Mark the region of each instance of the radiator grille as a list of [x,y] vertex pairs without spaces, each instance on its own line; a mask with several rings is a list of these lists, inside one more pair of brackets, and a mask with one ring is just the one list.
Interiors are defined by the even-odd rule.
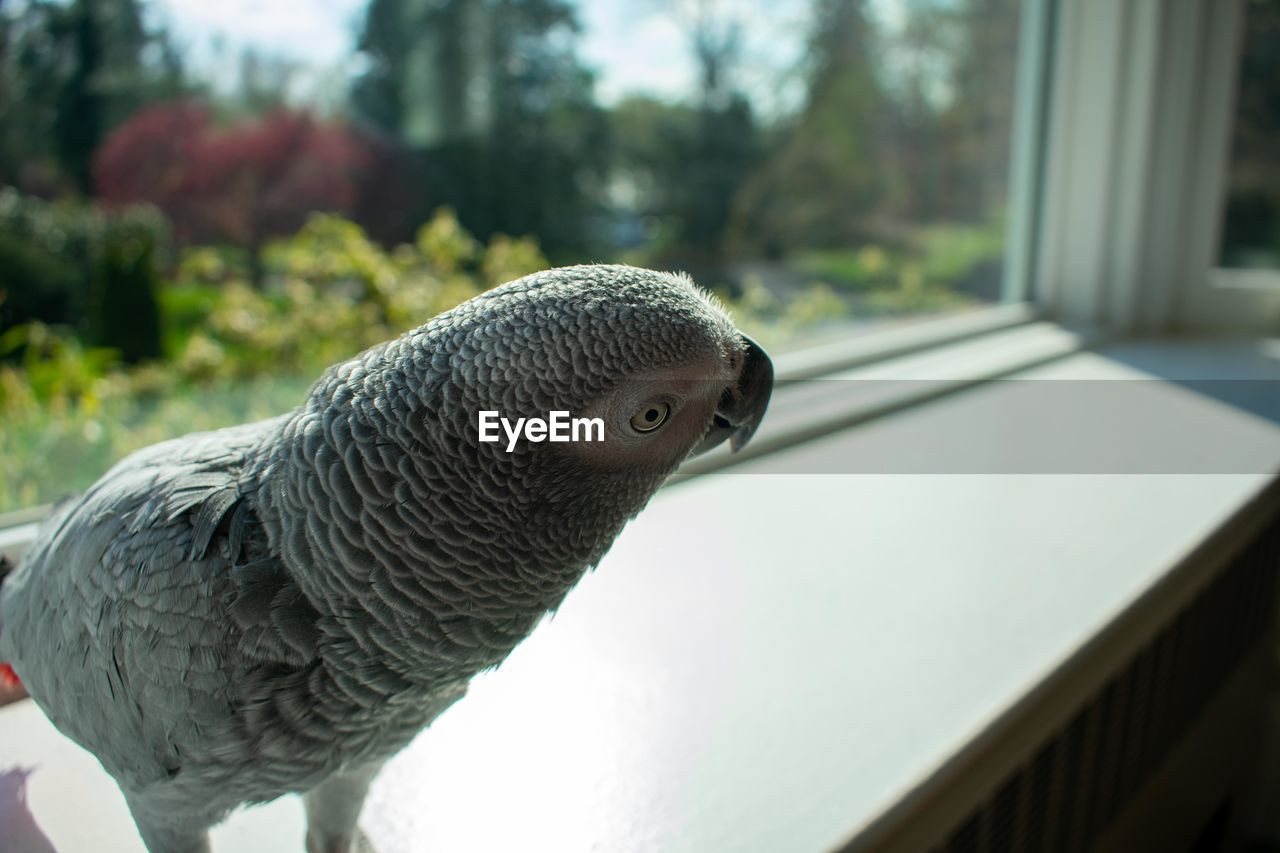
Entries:
[[999,787],[995,794],[967,817],[933,853],[1081,853],[1096,841],[1265,635],[1277,598],[1277,576],[1280,572],[1280,522],[1267,529],[1209,584],[1148,646],[1143,649],[1030,758]]

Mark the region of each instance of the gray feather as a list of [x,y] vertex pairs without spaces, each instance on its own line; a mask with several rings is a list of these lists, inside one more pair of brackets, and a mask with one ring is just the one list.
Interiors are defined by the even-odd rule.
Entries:
[[501,662],[592,565],[709,427],[711,410],[679,420],[643,451],[608,445],[594,456],[548,444],[526,444],[514,453],[476,440],[475,411],[494,408],[511,417],[587,411],[638,387],[655,372],[701,365],[720,384],[708,392],[712,407],[726,383],[741,340],[724,313],[684,278],[623,267],[580,267],[534,275],[491,291],[327,372],[298,409],[275,420],[172,440],[129,456],[51,518],[0,591],[0,660],[12,662],[35,700],[61,730],[95,754],[121,785],[141,822],[160,816],[205,826],[236,806],[315,786],[343,768],[372,765],[394,753],[465,692],[470,677]]

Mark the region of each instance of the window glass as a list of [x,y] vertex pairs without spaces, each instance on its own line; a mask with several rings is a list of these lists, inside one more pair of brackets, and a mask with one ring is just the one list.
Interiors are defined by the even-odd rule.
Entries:
[[0,513],[81,490],[122,454],[160,439],[286,411],[324,367],[413,326],[483,289],[548,265],[608,260],[685,271],[724,297],[741,325],[775,353],[905,321],[973,308],[1001,298],[1021,2],[1012,0],[300,0],[276,15],[254,0],[195,3],[184,0],[33,0],[0,7]]
[[1219,264],[1227,268],[1280,270],[1280,93],[1280,0],[1250,0],[1247,4],[1228,180],[1227,195]]

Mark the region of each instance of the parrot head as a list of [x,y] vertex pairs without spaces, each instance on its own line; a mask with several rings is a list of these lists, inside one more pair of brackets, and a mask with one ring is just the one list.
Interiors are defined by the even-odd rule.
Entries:
[[686,276],[613,265],[591,265],[548,270],[505,285],[464,304],[447,322],[458,325],[455,346],[466,371],[464,396],[473,396],[471,410],[497,412],[509,423],[547,418],[555,410],[596,425],[594,432],[584,426],[579,440],[557,441],[499,440],[476,448],[497,460],[519,453],[521,462],[548,472],[600,476],[607,471],[648,480],[665,477],[684,460],[728,441],[735,452],[747,444],[760,424],[771,395],[774,369],[762,347],[737,330],[721,305]]
[[[753,437],[769,402],[774,372],[765,351],[736,329],[725,310],[687,277],[623,266],[593,265],[548,270],[502,285],[437,316],[411,332],[332,369],[314,388],[308,402],[283,424],[278,454],[263,459],[257,501],[274,542],[297,542],[289,551],[330,569],[296,573],[309,599],[345,601],[358,589],[372,612],[407,612],[408,605],[386,608],[397,585],[379,578],[413,577],[422,590],[412,596],[419,608],[459,607],[484,624],[485,640],[449,652],[470,668],[495,664],[603,556],[622,529],[684,460],[726,442],[737,451]],[[415,622],[396,654],[405,658],[453,643],[432,619]],[[591,424],[566,440],[551,440],[546,427],[556,414]],[[513,440],[503,428],[496,441],[480,437],[486,415],[516,427]],[[526,427],[537,420],[544,426],[537,436]]]
[[[431,457],[464,466],[463,477],[484,483],[497,513],[507,518],[513,506],[519,507],[521,526],[559,526],[566,536],[609,542],[683,460],[727,442],[735,451],[746,445],[760,424],[771,395],[774,369],[763,349],[737,329],[722,306],[686,276],[615,265],[585,265],[544,271],[510,282],[459,305],[422,327],[429,345],[414,348],[427,379],[419,446],[434,447]],[[510,424],[548,418],[554,411],[601,424],[569,441],[515,439],[480,441],[480,415],[487,410]],[[562,529],[570,517],[575,529]]]

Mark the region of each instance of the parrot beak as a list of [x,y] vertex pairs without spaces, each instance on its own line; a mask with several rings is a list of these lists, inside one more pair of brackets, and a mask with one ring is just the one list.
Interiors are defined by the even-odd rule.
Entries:
[[763,349],[747,336],[742,335],[746,347],[745,358],[736,383],[725,390],[720,399],[709,431],[699,444],[695,446],[690,457],[700,455],[729,440],[732,451],[736,452],[745,447],[757,429],[766,411],[772,393],[774,374],[772,362]]

